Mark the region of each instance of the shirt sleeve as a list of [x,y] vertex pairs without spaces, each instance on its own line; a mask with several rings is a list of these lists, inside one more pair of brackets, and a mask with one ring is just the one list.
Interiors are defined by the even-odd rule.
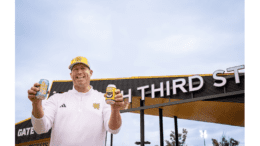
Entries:
[[113,134],[115,134],[119,133],[119,132],[121,128],[122,122],[121,123],[120,127],[118,129],[114,130],[110,129],[108,124],[109,124],[110,117],[111,113],[111,106],[105,102],[104,98],[104,94],[102,94],[103,102],[104,106],[103,107],[103,114],[104,122],[104,126],[106,130],[107,131]]
[[36,131],[37,134],[47,133],[52,127],[53,126],[54,118],[56,113],[57,107],[56,109],[56,104],[54,98],[56,96],[53,96],[47,100],[43,100],[42,103],[43,110],[44,112],[44,116],[41,118],[35,118],[32,114],[31,117],[31,121],[35,131]]

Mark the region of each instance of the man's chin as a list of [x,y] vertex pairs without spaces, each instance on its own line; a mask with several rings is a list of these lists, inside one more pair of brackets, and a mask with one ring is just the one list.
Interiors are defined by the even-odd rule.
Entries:
[[83,83],[77,83],[76,86],[81,87],[82,87],[86,86],[87,88],[87,85]]
[[78,84],[79,87],[83,87],[87,85],[84,84]]

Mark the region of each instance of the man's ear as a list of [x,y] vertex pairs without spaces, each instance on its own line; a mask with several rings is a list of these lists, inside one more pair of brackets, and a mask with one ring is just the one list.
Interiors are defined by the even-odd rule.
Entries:
[[92,77],[93,71],[93,70],[90,70],[90,74]]
[[70,76],[72,80],[72,73],[70,73]]

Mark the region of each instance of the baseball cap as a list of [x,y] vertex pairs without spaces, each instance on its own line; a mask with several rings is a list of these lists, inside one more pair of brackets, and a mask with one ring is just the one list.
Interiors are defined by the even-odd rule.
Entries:
[[85,64],[90,70],[90,66],[88,61],[87,58],[81,56],[77,56],[79,57],[75,57],[73,60],[72,58],[71,62],[69,66],[69,69],[72,70],[73,66],[79,63]]

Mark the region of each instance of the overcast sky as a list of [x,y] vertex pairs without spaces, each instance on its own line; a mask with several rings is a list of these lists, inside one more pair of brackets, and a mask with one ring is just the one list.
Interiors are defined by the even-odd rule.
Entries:
[[[15,4],[15,123],[30,117],[32,108],[27,96],[27,90],[36,82],[43,78],[48,79],[51,84],[53,80],[70,80],[68,65],[75,56],[84,56],[89,59],[93,74],[92,79],[143,76],[182,75],[193,74],[211,74],[216,70],[245,64],[244,31],[244,0],[217,1],[199,0],[192,1],[184,0],[180,1],[174,0],[157,0],[143,1],[135,0],[131,1],[123,0],[101,1],[79,0],[70,1],[66,0],[46,1],[34,0],[17,0]],[[207,130],[208,136],[206,140],[206,145],[212,145],[211,137],[220,140],[222,134],[240,141],[240,145],[244,146],[244,136],[245,128],[241,127],[209,123],[178,119],[179,133],[184,128],[188,130],[186,145],[191,146],[203,145],[204,141],[200,136],[199,130]],[[139,114],[122,113],[123,124],[120,134],[114,136],[114,146],[133,146],[135,142],[140,140]],[[145,140],[150,141],[152,146],[159,145],[159,117],[145,115]],[[174,129],[174,118],[164,118],[164,139],[169,140],[170,131]]]

